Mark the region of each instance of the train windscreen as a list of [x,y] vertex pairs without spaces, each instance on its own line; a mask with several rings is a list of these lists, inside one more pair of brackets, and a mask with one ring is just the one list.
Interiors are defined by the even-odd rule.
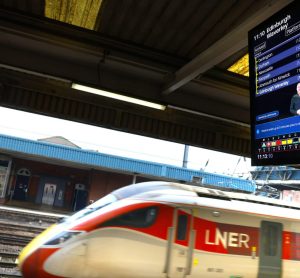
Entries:
[[144,182],[142,183],[132,184],[121,188],[116,190],[109,194],[103,197],[81,210],[68,217],[61,219],[59,223],[66,222],[71,222],[81,218],[112,203],[122,199],[128,198],[138,194],[155,190],[162,189],[169,189],[174,188],[174,185],[166,182]]

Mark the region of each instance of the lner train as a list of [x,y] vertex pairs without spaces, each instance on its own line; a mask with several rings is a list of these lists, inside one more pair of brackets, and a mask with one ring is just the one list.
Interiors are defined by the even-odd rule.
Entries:
[[40,277],[45,278],[65,277],[80,278],[175,278],[191,277],[216,278],[220,277],[233,278],[257,277],[262,278],[300,278],[300,206],[285,202],[247,194],[233,193],[187,185],[163,182],[151,182],[131,185],[115,191],[96,202],[82,211],[54,225],[34,239],[19,255],[19,266],[24,278]]

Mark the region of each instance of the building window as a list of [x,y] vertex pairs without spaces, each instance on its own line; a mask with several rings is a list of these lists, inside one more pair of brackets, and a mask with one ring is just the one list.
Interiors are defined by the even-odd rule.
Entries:
[[17,171],[17,175],[26,176],[30,176],[31,174],[31,173],[28,169],[24,168],[22,168]]

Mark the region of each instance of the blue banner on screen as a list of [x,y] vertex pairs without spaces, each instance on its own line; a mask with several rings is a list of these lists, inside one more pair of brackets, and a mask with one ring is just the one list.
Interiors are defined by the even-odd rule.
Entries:
[[293,116],[293,117],[282,119],[281,120],[264,123],[265,124],[256,125],[256,134],[255,138],[258,139],[272,137],[277,137],[283,135],[287,135],[291,134],[300,133],[300,116]]
[[294,1],[283,9],[261,24],[249,32],[249,55],[251,115],[251,151],[252,165],[260,166],[267,165],[289,165],[300,164],[300,1]]

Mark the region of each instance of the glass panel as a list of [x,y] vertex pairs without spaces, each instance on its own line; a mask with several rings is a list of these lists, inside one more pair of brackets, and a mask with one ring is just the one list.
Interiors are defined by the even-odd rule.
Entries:
[[109,194],[100,199],[83,209],[75,213],[69,217],[61,219],[60,222],[71,222],[81,218],[92,213],[93,212],[98,210],[112,203],[117,201],[117,199],[114,195],[110,194]]
[[176,238],[178,240],[186,240],[187,230],[188,220],[188,216],[186,215],[180,215],[179,214],[178,219],[177,233]]
[[157,207],[148,207],[150,208],[145,208],[137,210],[127,213],[108,221],[101,226],[118,226],[139,227],[147,227],[153,224],[156,218],[157,214]]
[[248,59],[249,61],[249,56],[250,55],[246,54],[226,70],[242,75],[247,76],[249,76],[249,66]]

